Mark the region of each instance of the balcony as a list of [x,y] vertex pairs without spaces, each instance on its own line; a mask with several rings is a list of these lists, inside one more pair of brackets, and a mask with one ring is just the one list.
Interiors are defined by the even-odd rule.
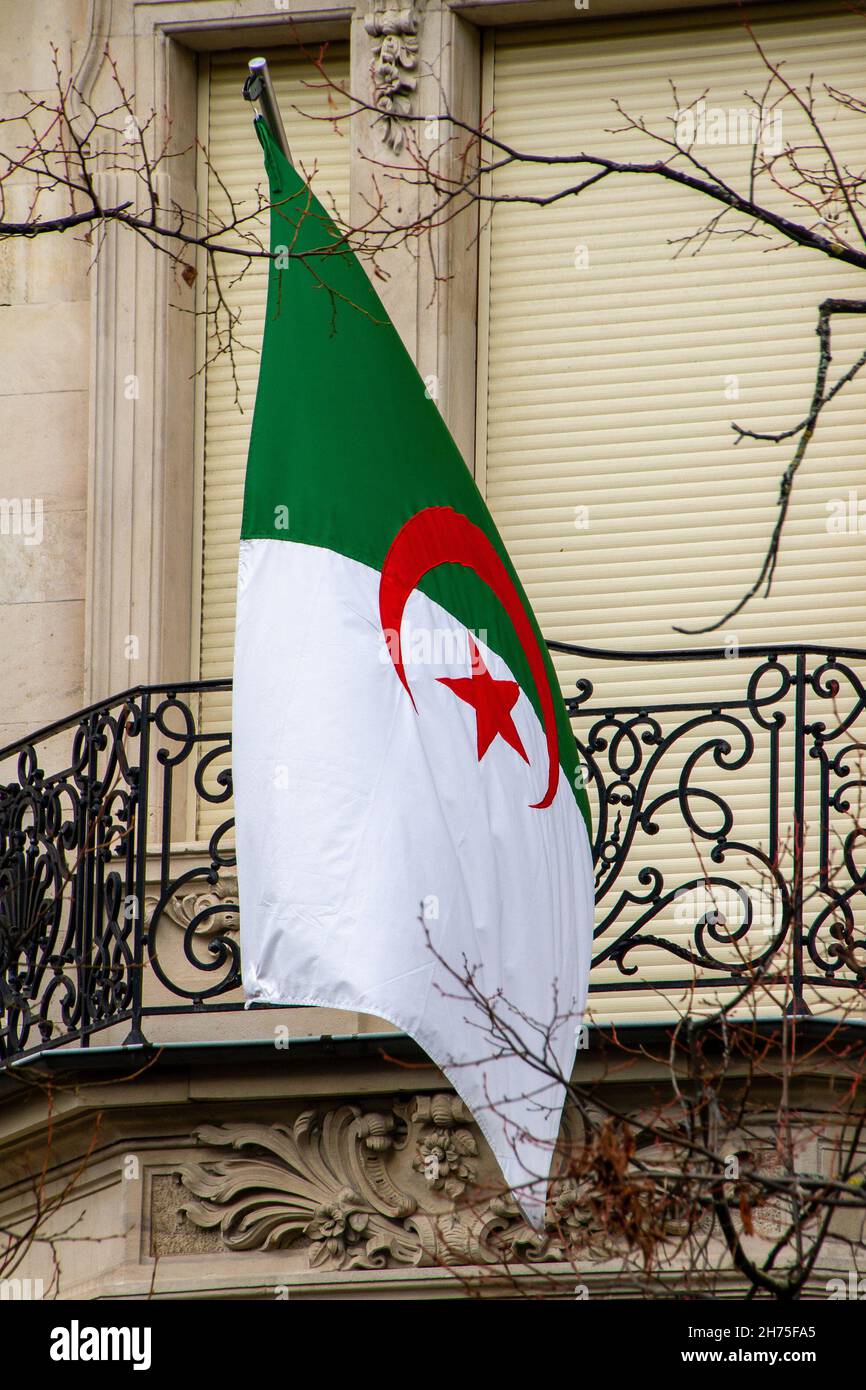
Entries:
[[[583,673],[567,700],[593,810],[597,919],[590,1005],[594,1023],[625,1026],[710,1009],[721,1002],[767,1018],[795,1013],[859,1019],[866,966],[863,920],[866,769],[866,651],[803,646],[621,653],[550,642],[556,660]],[[204,1041],[213,1036],[263,1037],[261,1010],[245,1011],[240,984],[237,889],[231,809],[230,730],[213,727],[212,712],[231,683],[215,681],[139,687],[71,715],[0,751],[0,1052],[5,1067],[55,1050]],[[610,703],[608,674],[633,672],[636,691],[663,666],[692,698]]]

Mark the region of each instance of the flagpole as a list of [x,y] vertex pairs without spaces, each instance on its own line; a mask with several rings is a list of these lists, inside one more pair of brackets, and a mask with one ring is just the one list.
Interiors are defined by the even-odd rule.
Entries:
[[243,95],[246,100],[258,104],[260,114],[265,121],[273,137],[288,161],[292,164],[292,159],[266,59],[262,56],[249,60],[249,74],[244,83]]

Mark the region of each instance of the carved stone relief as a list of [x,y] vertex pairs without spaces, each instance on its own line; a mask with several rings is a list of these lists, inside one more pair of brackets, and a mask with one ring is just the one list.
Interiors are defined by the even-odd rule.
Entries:
[[[265,1251],[295,1247],[304,1250],[308,1266],[344,1270],[392,1267],[499,1263],[512,1257],[536,1261],[563,1259],[565,1252],[554,1228],[540,1234],[526,1223],[512,1197],[497,1190],[496,1167],[468,1111],[456,1095],[437,1093],[367,1111],[353,1104],[302,1112],[292,1124],[232,1124],[202,1127],[195,1136],[199,1144],[237,1154],[182,1167],[178,1219],[202,1231],[218,1232],[224,1250]],[[566,1189],[562,1188],[553,1215],[561,1233],[573,1218]]]
[[[231,935],[237,937],[239,930],[238,885],[236,877],[224,875],[213,884],[189,883],[181,890],[168,897],[163,906],[161,915],[186,932],[191,929],[200,937]],[[160,900],[153,895],[145,898],[146,921],[151,922]]]
[[[322,1104],[304,1110],[290,1122],[205,1125],[194,1133],[195,1142],[210,1153],[178,1167],[174,1176],[154,1179],[151,1218],[154,1254],[256,1252],[284,1251],[298,1270],[344,1271],[412,1267],[560,1265],[583,1270],[610,1260],[622,1233],[615,1206],[605,1216],[596,1177],[564,1175],[553,1181],[543,1230],[529,1226],[512,1195],[506,1191],[485,1141],[461,1099],[450,1092],[362,1104]],[[703,1240],[712,1235],[711,1213],[687,1218],[673,1195],[669,1206],[659,1205],[654,1218],[677,1250],[690,1231]],[[779,1226],[778,1204],[772,1201],[753,1211],[754,1234],[773,1238]],[[590,1136],[573,1111],[567,1113],[564,1138],[571,1153],[579,1158]],[[653,1167],[671,1166],[676,1158],[657,1147],[640,1151]],[[775,1171],[770,1150],[758,1156],[761,1171]],[[628,1265],[627,1241],[619,1250]]]
[[372,0],[365,22],[365,29],[372,40],[373,56],[371,71],[374,104],[380,114],[377,118],[384,143],[397,154],[405,144],[406,118],[412,114],[413,98],[417,87],[416,72],[418,60],[418,17],[414,5],[400,0]]

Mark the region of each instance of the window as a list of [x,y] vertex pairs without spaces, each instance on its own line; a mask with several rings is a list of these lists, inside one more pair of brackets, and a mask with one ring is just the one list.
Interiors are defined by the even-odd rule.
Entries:
[[[673,627],[697,628],[721,617],[755,580],[775,517],[780,478],[792,445],[735,444],[730,422],[768,431],[792,426],[806,414],[817,362],[817,306],[826,295],[857,294],[857,272],[795,248],[768,251],[765,239],[721,237],[695,256],[674,246],[719,211],[704,199],[652,177],[614,177],[575,199],[543,209],[516,204],[494,208],[482,253],[478,465],[481,484],[547,637],[592,646],[630,650],[812,640],[862,645],[866,608],[862,538],[827,536],[828,504],[863,483],[864,380],[840,395],[823,418],[798,479],[771,599],[758,599],[715,635],[682,636]],[[494,134],[521,149],[561,155],[585,149],[637,160],[655,158],[653,143],[634,133],[606,133],[625,124],[612,102],[661,131],[676,109],[667,78],[674,78],[683,107],[699,97],[726,111],[744,107],[744,89],[760,94],[766,75],[737,14],[729,10],[576,22],[562,28],[499,31],[486,46],[483,109],[494,112]],[[835,150],[859,167],[860,118],[822,96],[824,82],[849,92],[862,89],[862,17],[787,4],[751,14],[766,49],[800,87],[814,72],[818,107]],[[744,665],[726,661],[702,664],[592,663],[598,706],[743,695]],[[704,756],[696,782],[736,802],[739,834],[749,843],[767,845],[768,749],[764,743],[741,771],[723,774]],[[670,889],[702,871],[675,803],[659,811],[659,835],[637,838],[629,864],[657,865]],[[550,192],[579,177],[575,171],[516,165],[494,176],[494,193]],[[862,322],[834,322],[834,372],[844,371],[862,349]],[[749,144],[731,142],[702,150],[712,167],[733,177],[749,165]],[[647,929],[676,940],[692,934],[670,909]],[[672,786],[697,736],[666,753],[665,783]],[[781,834],[790,827],[791,761],[781,767]],[[646,954],[648,977],[688,972],[669,957]],[[783,113],[785,142],[809,136],[789,102]],[[557,657],[564,689],[571,690],[587,664]],[[725,865],[734,881],[749,882],[749,869],[732,854]],[[691,808],[709,825],[719,818],[708,800]],[[643,1002],[667,1013],[664,999]],[[624,993],[621,1016],[634,1007]]]

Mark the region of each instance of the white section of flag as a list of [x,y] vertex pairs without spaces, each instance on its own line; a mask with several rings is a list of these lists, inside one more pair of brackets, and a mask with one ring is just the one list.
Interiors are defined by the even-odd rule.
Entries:
[[[377,1014],[411,1035],[440,1067],[468,1105],[528,1216],[538,1224],[565,1092],[512,1050],[494,1060],[484,1017],[435,955],[460,972],[464,956],[488,998],[501,991],[500,1013],[533,1051],[541,1039],[520,1015],[548,1026],[560,1015],[549,1044],[562,1075],[571,1073],[588,980],[593,915],[592,864],[586,828],[565,776],[550,807],[533,809],[547,785],[547,749],[541,724],[523,692],[512,711],[530,766],[499,736],[478,763],[475,711],[435,678],[471,673],[466,629],[417,590],[407,603],[403,631],[414,707],[387,654],[378,617],[378,571],[327,549],[264,538],[241,542],[234,685],[233,752],[244,986],[249,1001],[320,1006]],[[514,679],[504,662],[478,639],[483,660],[494,679]]]

